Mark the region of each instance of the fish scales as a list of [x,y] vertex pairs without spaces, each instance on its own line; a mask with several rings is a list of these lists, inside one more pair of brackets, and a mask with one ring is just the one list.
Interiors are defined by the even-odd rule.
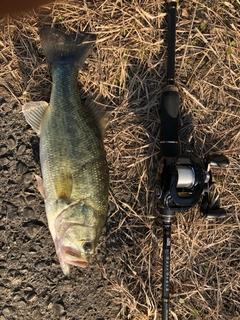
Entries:
[[82,34],[78,36],[66,35],[55,29],[44,29],[40,34],[44,53],[52,73],[53,84],[49,105],[45,102],[28,103],[22,107],[27,121],[40,136],[40,158],[42,178],[37,177],[39,189],[44,198],[50,232],[53,238],[60,263],[64,273],[69,274],[71,265],[85,267],[94,251],[106,219],[108,204],[108,190],[109,182],[108,169],[102,136],[101,120],[98,115],[104,114],[98,111],[99,106],[95,105],[96,115],[92,114],[95,108],[87,109],[81,102],[77,82],[78,70],[91,48],[94,37],[93,35]]
[[[53,76],[53,81],[54,85],[50,101],[50,107],[47,111],[42,127],[43,132],[40,141],[42,171],[45,188],[49,189],[49,196],[56,200],[55,189],[55,184],[56,180],[61,179],[62,171],[67,172],[71,172],[76,183],[73,183],[72,197],[73,201],[80,198],[84,199],[89,198],[90,201],[101,203],[102,196],[100,190],[105,186],[98,183],[107,175],[106,169],[107,167],[105,154],[102,142],[99,138],[99,132],[94,124],[91,116],[86,111],[80,100],[77,88],[71,87],[72,83],[76,82],[76,75],[72,75],[70,70],[70,72],[62,67],[54,71]],[[105,202],[102,209],[98,207],[99,213],[105,213]],[[66,79],[69,79],[69,87],[66,88]],[[51,175],[47,174],[51,171]]]

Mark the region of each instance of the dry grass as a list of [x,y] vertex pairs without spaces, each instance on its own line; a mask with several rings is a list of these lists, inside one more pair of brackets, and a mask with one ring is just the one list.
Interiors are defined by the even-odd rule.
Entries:
[[[154,184],[156,173],[160,122],[158,112],[158,106],[166,74],[166,37],[167,33],[164,1],[135,0],[129,1],[93,1],[58,1],[17,17],[6,17],[1,20],[2,30],[0,36],[0,84],[11,92],[13,100],[21,104],[27,100],[48,100],[50,95],[50,75],[44,62],[38,34],[39,28],[45,25],[57,25],[67,32],[89,31],[97,34],[98,41],[79,78],[85,93],[100,92],[114,109],[107,132],[105,142],[111,177],[110,202],[110,213],[107,230],[107,239],[99,245],[114,251],[118,264],[115,272],[110,275],[106,265],[99,261],[98,266],[111,284],[108,289],[109,298],[123,305],[117,318],[141,320],[159,319],[161,310],[162,237],[161,223],[154,200]],[[240,34],[239,1],[180,0],[178,12],[177,34],[176,79],[181,95],[181,122],[180,135],[182,151],[191,150],[202,157],[210,152],[223,152],[229,157],[231,165],[227,170],[216,170],[215,177],[222,204],[229,216],[223,221],[208,221],[201,219],[198,208],[188,212],[176,214],[172,237],[171,281],[174,287],[171,296],[171,319],[210,319],[214,320],[239,319],[240,315],[239,221],[240,199],[239,183],[240,169],[240,148],[239,144],[240,130]]]

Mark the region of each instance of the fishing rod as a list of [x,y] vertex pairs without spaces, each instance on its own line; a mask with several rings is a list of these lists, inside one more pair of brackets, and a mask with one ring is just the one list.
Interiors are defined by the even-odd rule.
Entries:
[[177,0],[167,0],[168,6],[168,49],[167,72],[167,83],[162,93],[160,105],[160,116],[161,120],[160,139],[160,154],[161,158],[159,168],[159,173],[158,184],[156,190],[156,195],[159,201],[160,212],[163,228],[163,257],[162,290],[162,320],[169,319],[170,268],[171,232],[171,224],[177,211],[180,212],[191,209],[200,202],[200,208],[201,216],[208,219],[223,218],[226,216],[226,211],[213,201],[209,195],[209,192],[213,184],[211,167],[218,167],[227,168],[229,164],[228,158],[222,154],[210,155],[202,158],[191,153],[181,155],[180,151],[178,135],[179,109],[179,92],[175,82],[175,50],[176,28]]

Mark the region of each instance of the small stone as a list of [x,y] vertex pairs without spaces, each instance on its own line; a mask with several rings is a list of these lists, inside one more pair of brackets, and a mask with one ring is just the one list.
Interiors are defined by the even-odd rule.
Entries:
[[27,173],[23,175],[23,182],[26,184],[28,184],[32,182],[33,181],[33,177],[31,173]]
[[27,286],[24,291],[25,295],[26,294],[29,292],[33,291],[34,290],[32,286]]
[[26,146],[23,144],[19,146],[17,153],[19,154],[23,154],[26,150]]
[[42,226],[46,226],[45,225],[42,221],[34,219],[35,220],[31,220],[23,223],[23,226],[30,237],[34,237],[39,231]]
[[40,227],[39,225],[34,225],[36,224],[29,223],[26,227],[26,231],[29,237],[31,238],[35,236],[38,232]]
[[25,302],[22,300],[18,301],[15,305],[18,309],[22,309],[26,308],[26,302]]
[[34,254],[38,253],[37,252],[36,248],[30,247],[28,251],[29,253],[34,255]]
[[25,207],[23,210],[23,215],[24,219],[33,219],[35,217],[33,209],[30,207]]
[[58,316],[64,315],[62,314],[65,312],[64,308],[61,304],[57,303],[54,303],[52,307],[54,313]]
[[109,210],[110,212],[114,212],[116,209],[116,205],[112,202],[110,200],[109,205]]
[[32,312],[33,319],[32,317],[32,319],[36,320],[41,319],[42,320],[42,318],[43,320],[42,315],[38,307]]
[[28,168],[26,164],[24,162],[20,161],[18,161],[16,169],[18,174],[21,175],[22,175],[26,172]]
[[19,197],[19,200],[23,206],[26,202],[25,199],[21,194]]
[[9,161],[6,157],[4,158],[0,158],[0,165],[2,166],[6,166],[9,162]]
[[2,279],[2,283],[6,286],[7,286],[11,285],[11,281],[7,278],[3,278],[5,279]]
[[3,276],[6,272],[6,268],[4,266],[0,266],[0,276]]
[[14,138],[11,134],[8,138],[7,142],[9,150],[10,149],[11,150],[15,148],[17,143],[15,138]]
[[17,213],[18,207],[17,207],[10,203],[6,203],[6,207],[8,219],[11,220],[12,220],[16,217]]
[[47,308],[49,310],[51,310],[53,306],[53,304],[54,303],[50,302]]
[[14,303],[16,301],[20,301],[22,297],[20,296],[22,295],[16,294],[13,298]]
[[6,153],[7,151],[7,147],[4,145],[0,147],[0,155],[2,155]]
[[13,312],[13,308],[11,307],[5,307],[4,309],[3,307],[2,314],[6,317],[7,317],[11,316]]
[[[35,264],[36,269],[39,271],[43,270],[45,267],[45,263],[43,262],[39,262]],[[49,305],[50,307],[50,304]]]
[[27,202],[32,202],[37,199],[36,198],[34,195],[33,195],[31,194],[26,197]]
[[32,291],[28,293],[26,298],[28,301],[32,301],[36,299],[37,295],[36,297],[36,293],[33,289]]

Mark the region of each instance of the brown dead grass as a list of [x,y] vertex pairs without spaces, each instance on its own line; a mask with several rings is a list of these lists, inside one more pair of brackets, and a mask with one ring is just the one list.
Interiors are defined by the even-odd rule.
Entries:
[[[158,114],[158,107],[166,73],[166,37],[167,33],[164,1],[135,0],[129,1],[58,1],[17,17],[6,17],[1,20],[0,57],[1,64],[0,73],[1,85],[7,88],[19,105],[28,100],[49,100],[51,77],[45,64],[38,36],[39,28],[45,25],[57,25],[67,32],[89,31],[97,34],[98,41],[84,68],[80,73],[80,80],[86,93],[97,92],[102,94],[114,109],[107,132],[105,142],[111,177],[109,231],[106,244],[115,236],[121,249],[115,252],[121,266],[114,275],[109,276],[107,266],[98,261],[99,267],[110,283],[108,291],[109,297],[122,305],[118,319],[160,319],[161,309],[162,235],[161,224],[154,200],[154,184],[156,173],[160,122]],[[187,1],[179,1],[176,50],[176,81],[181,93],[181,122],[180,135],[182,151],[191,150],[202,157],[210,152],[223,152],[229,157],[231,165],[228,170],[215,170],[216,187],[221,196],[221,203],[229,214],[223,221],[208,221],[201,219],[198,208],[188,212],[176,214],[172,232],[171,280],[173,287],[171,298],[171,319],[240,319],[239,221],[240,199],[239,183],[240,169],[240,148],[239,144],[240,130],[240,34],[239,1]],[[14,88],[9,84],[14,78]]]

